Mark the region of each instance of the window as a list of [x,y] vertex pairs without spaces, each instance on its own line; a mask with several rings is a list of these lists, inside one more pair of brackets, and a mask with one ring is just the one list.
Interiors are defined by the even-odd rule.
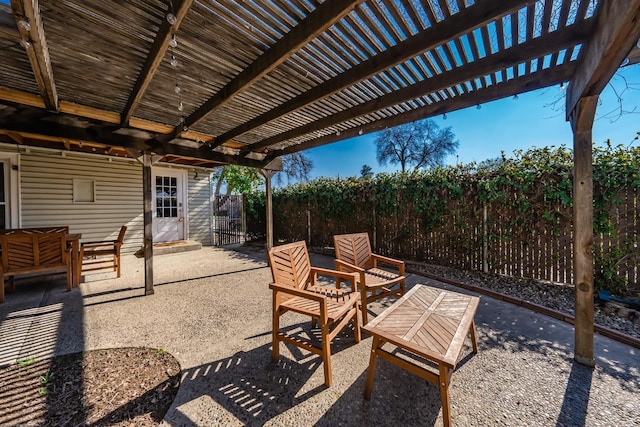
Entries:
[[178,217],[177,179],[176,177],[156,176],[156,214],[158,218],[174,218]]
[[91,203],[95,202],[95,180],[91,179],[73,179],[73,201],[76,203]]

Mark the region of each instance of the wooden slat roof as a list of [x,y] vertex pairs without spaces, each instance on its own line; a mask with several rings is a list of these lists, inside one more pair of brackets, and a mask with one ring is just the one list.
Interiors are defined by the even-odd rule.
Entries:
[[[176,163],[206,165],[229,163],[260,167],[275,157],[493,100],[573,80],[583,53],[603,26],[595,25],[605,0],[366,0],[290,0],[286,1],[254,0],[236,1],[162,0],[11,0],[9,5],[0,3],[0,141],[82,151],[98,147],[98,151],[125,153],[122,148],[155,152]],[[616,49],[626,50],[616,58],[630,57],[629,65],[640,61],[640,49],[636,46],[640,30],[632,30],[622,42],[616,34],[603,36],[615,40]],[[637,12],[637,0],[624,0],[628,10]]]

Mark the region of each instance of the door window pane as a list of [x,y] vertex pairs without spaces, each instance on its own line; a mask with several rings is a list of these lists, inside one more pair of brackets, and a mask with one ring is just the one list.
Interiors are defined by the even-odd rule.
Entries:
[[156,197],[157,217],[162,218],[177,218],[177,178],[173,177],[156,177]]

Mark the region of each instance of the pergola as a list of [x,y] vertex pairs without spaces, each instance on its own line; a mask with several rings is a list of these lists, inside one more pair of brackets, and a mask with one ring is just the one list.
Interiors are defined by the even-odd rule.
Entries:
[[10,4],[0,3],[0,142],[139,158],[143,165],[145,216],[146,291],[153,293],[151,237],[151,165],[155,160],[197,166],[232,164],[264,168],[280,156],[552,85],[567,84],[566,114],[574,132],[575,169],[574,200],[574,257],[576,297],[575,360],[593,365],[592,147],[591,131],[598,97],[619,66],[640,62],[640,0],[323,0],[216,0],[10,0]]

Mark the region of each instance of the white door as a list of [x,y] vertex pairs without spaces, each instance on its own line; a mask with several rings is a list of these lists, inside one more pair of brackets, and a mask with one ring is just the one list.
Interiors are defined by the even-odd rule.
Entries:
[[185,219],[184,217],[185,207],[184,195],[186,192],[184,188],[185,179],[183,171],[178,171],[158,169],[154,169],[154,178],[155,188],[153,204],[155,208],[153,219],[153,242],[168,242],[184,240],[185,230]]
[[10,228],[10,212],[8,192],[9,184],[9,160],[0,160],[0,229]]
[[18,207],[19,207],[18,199],[19,189],[18,185],[19,181],[18,169],[19,159],[18,154],[0,153],[0,228],[19,228],[20,224]]

